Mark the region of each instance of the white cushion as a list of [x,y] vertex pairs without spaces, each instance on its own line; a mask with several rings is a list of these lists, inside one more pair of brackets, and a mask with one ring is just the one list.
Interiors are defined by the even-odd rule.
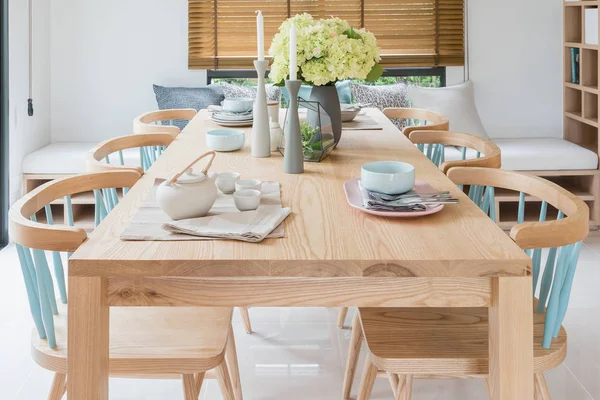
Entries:
[[598,157],[596,153],[566,140],[559,138],[507,138],[503,139],[492,139],[501,150],[502,160],[502,169],[522,171],[533,170],[582,170],[597,169],[598,165]]
[[[98,144],[95,142],[60,142],[51,144],[29,154],[24,157],[22,165],[22,170],[24,174],[76,174],[85,172],[85,159],[88,151]],[[135,149],[129,149],[124,151],[124,157],[125,165],[140,166],[139,150]],[[119,159],[117,154],[112,154],[110,158],[112,164],[119,165]]]
[[[598,165],[598,158],[597,154],[573,143],[559,138],[505,138],[507,139],[492,139],[501,148],[502,169],[509,170],[525,171],[540,170],[544,171],[553,170],[565,170],[596,169]],[[460,150],[452,146],[445,146],[445,161],[462,160],[462,155]],[[467,149],[466,158],[471,159],[476,158],[476,151],[472,149]]]
[[449,118],[450,130],[456,132],[468,133],[487,138],[489,138],[479,116],[475,103],[473,85],[468,81],[463,84],[440,88],[426,88],[413,86],[409,86],[408,91],[412,107],[417,108],[426,109]]

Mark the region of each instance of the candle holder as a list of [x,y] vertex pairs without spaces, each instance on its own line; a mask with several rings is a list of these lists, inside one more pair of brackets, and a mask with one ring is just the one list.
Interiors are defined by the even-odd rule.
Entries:
[[297,80],[286,80],[285,85],[289,94],[289,100],[287,115],[284,130],[284,173],[297,174],[304,172],[303,159],[303,151],[301,139],[301,132],[298,111],[298,102],[297,98],[301,85],[301,81]]
[[251,153],[252,157],[262,158],[271,156],[270,143],[270,131],[265,84],[264,78],[268,64],[268,60],[255,60],[254,65],[258,75],[258,79],[257,92],[253,110],[253,121],[251,147]]

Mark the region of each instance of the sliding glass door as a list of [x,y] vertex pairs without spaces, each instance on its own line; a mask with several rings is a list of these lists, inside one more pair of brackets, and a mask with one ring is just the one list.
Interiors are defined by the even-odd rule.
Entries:
[[8,168],[9,162],[8,157],[9,151],[8,147],[9,139],[8,129],[9,125],[8,118],[8,28],[8,0],[0,0],[1,4],[0,13],[0,248],[5,246],[8,241],[8,218],[9,196],[9,173]]

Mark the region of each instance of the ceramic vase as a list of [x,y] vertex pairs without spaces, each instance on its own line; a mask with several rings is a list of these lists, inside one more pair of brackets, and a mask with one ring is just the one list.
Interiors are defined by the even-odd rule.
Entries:
[[[341,110],[338,93],[335,85],[329,86],[313,86],[310,97],[310,101],[314,101],[319,102],[320,105],[330,117],[335,144],[339,143],[342,133]],[[312,118],[309,114],[307,118]]]

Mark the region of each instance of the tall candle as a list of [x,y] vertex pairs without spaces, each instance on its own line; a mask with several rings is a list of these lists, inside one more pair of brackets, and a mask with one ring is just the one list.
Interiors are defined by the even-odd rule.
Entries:
[[257,11],[257,34],[258,56],[258,60],[260,61],[264,61],[264,22],[262,13],[259,9],[259,11]]
[[295,25],[292,25],[289,32],[289,42],[290,40],[289,49],[289,54],[290,76],[290,80],[297,80],[297,38]]

